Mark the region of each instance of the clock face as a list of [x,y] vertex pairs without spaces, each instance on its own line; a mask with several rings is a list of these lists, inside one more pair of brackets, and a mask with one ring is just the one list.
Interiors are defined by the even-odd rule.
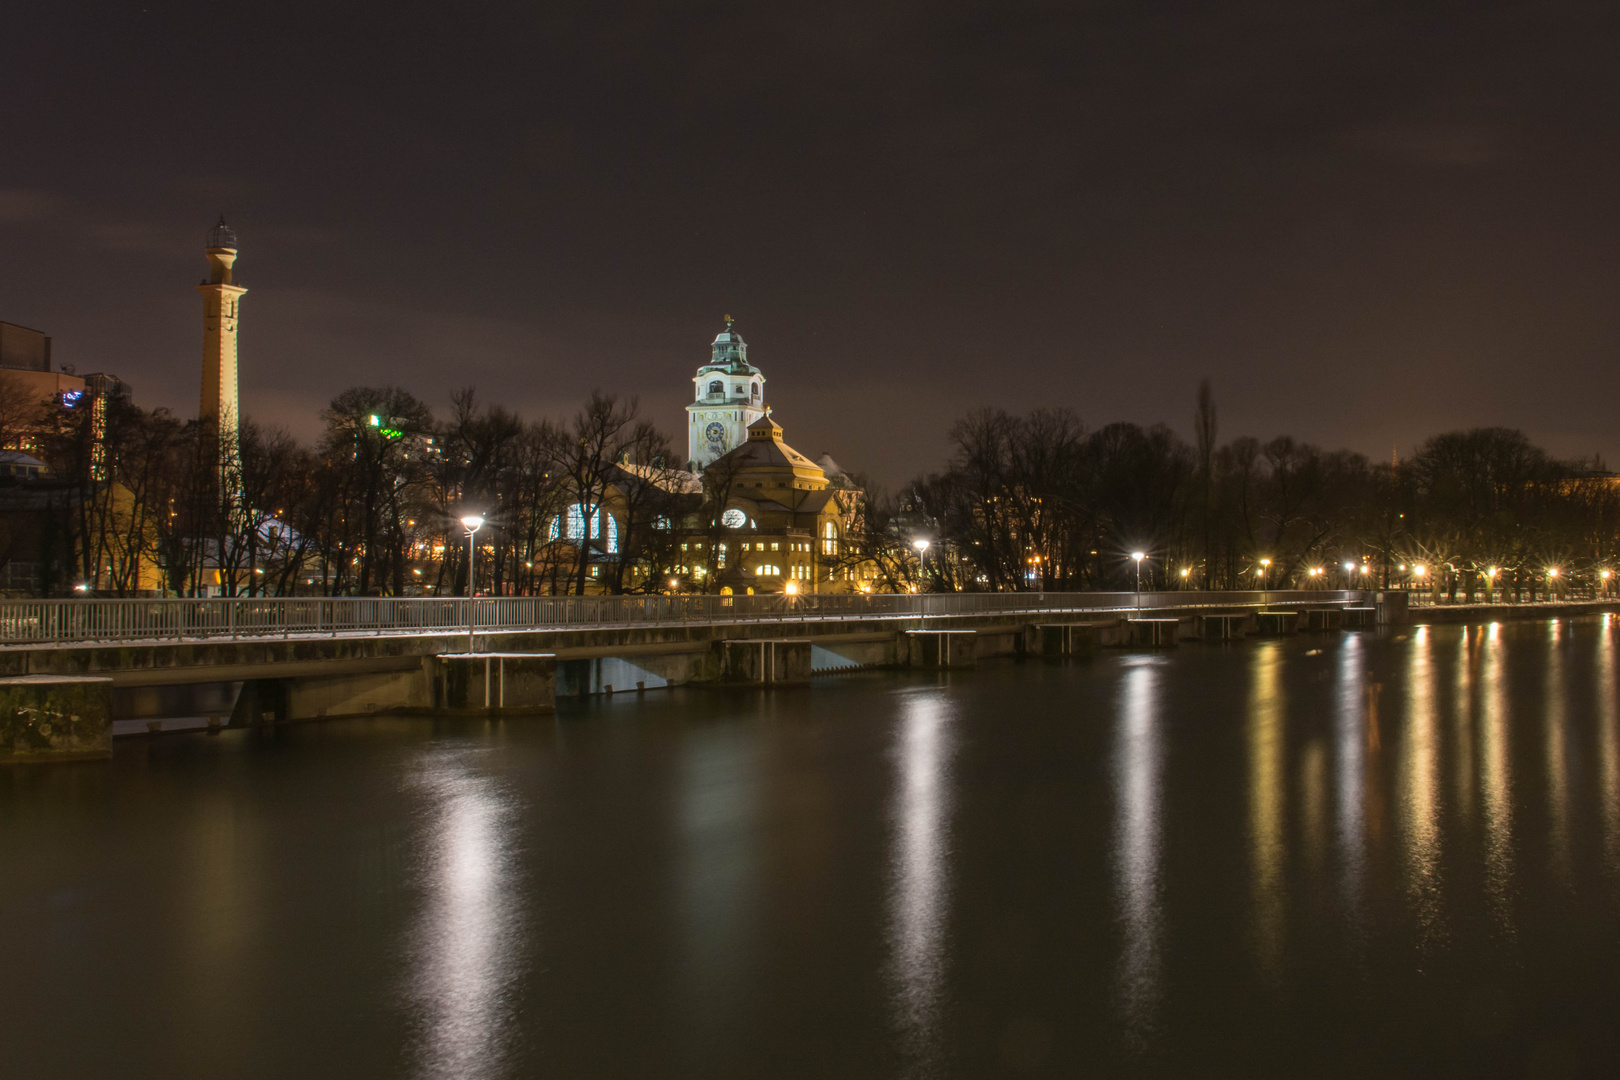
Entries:
[[721,520],[723,525],[729,528],[742,528],[747,522],[747,515],[739,508],[729,508],[723,514]]
[[711,422],[705,430],[706,438],[711,442],[719,442],[723,439],[725,431],[724,426],[718,422]]

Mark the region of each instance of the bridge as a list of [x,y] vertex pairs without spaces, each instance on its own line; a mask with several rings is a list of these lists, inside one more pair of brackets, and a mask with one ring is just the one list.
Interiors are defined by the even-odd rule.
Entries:
[[0,600],[0,761],[107,755],[113,733],[159,732],[185,726],[218,728],[401,711],[511,712],[553,708],[557,696],[640,691],[690,683],[725,685],[804,684],[816,673],[884,666],[963,667],[989,656],[1062,655],[1111,646],[1172,646],[1182,641],[1405,621],[1405,594],[1313,590],[1226,592],[608,596],[496,598],[269,598]]

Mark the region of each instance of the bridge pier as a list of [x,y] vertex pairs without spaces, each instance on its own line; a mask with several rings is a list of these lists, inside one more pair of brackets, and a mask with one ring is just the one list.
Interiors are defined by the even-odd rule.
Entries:
[[113,681],[110,677],[29,675],[0,679],[0,762],[35,762],[104,759],[112,756],[111,694]]
[[721,642],[721,683],[731,685],[805,686],[809,684],[812,668],[812,641],[806,639],[760,639],[726,640]]
[[906,632],[908,667],[929,669],[958,669],[975,667],[977,662],[975,632],[971,630],[915,630]]
[[1298,629],[1300,612],[1291,610],[1280,611],[1260,611],[1256,614],[1258,633],[1262,636],[1289,636],[1295,634]]
[[1129,643],[1134,646],[1161,647],[1179,645],[1180,619],[1157,619],[1137,618],[1128,621]]
[[553,653],[453,653],[434,656],[432,707],[440,711],[486,713],[526,713],[555,711],[556,663]]

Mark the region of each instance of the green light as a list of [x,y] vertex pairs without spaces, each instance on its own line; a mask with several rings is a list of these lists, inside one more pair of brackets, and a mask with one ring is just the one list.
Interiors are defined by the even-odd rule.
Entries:
[[390,439],[395,439],[402,438],[404,433],[401,431],[389,428],[382,428],[379,433],[384,437]]

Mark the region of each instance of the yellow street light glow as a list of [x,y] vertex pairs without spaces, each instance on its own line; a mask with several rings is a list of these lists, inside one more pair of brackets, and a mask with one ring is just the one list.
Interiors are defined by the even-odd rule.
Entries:
[[481,528],[486,521],[483,516],[475,514],[470,514],[460,518],[461,524],[470,532],[475,532]]
[[1420,577],[1424,576],[1425,572],[1425,567],[1422,565],[1415,565],[1413,568],[1414,575]]
[[1498,575],[1498,568],[1493,566],[1488,569],[1487,576],[1493,579]]
[[1559,572],[1556,567],[1547,569],[1547,576],[1552,577],[1557,577]]
[[1312,577],[1319,576],[1322,572],[1321,568],[1312,568],[1308,569],[1308,575]]
[[790,581],[785,584],[785,590],[788,595],[795,595],[798,591],[798,585],[794,582]]
[[1184,578],[1188,577],[1190,574],[1190,569],[1185,568],[1180,571],[1180,575]]
[[1347,562],[1342,565],[1346,572],[1353,572],[1355,568],[1355,564],[1351,562]]
[[1139,563],[1146,557],[1144,552],[1137,551],[1131,553],[1131,558],[1135,561]]
[[1611,571],[1606,569],[1602,571],[1600,575],[1603,580],[1608,580],[1611,576]]
[[1262,567],[1267,567],[1271,564],[1271,560],[1268,558],[1263,558],[1259,561]]

